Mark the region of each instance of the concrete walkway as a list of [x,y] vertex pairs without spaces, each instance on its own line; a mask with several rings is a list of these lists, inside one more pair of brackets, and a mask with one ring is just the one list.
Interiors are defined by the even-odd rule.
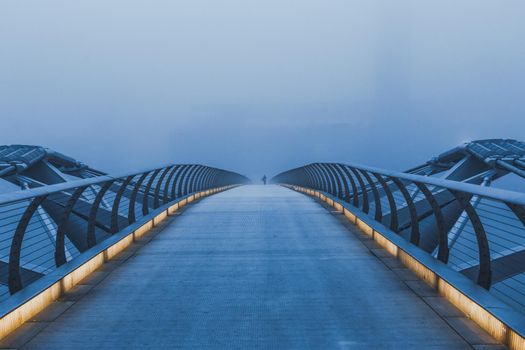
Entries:
[[[348,230],[339,218],[308,197],[277,186],[245,186],[204,199],[175,217],[150,241],[109,265],[43,313],[4,344],[27,349],[158,349],[162,348],[293,349],[471,349],[470,343],[491,343],[491,339],[481,333],[449,305],[400,267],[391,262],[378,250]],[[467,330],[461,337],[456,331]]]

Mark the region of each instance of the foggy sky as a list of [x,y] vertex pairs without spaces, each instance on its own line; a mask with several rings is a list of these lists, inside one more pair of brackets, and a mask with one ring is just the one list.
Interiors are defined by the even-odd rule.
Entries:
[[465,141],[483,138],[514,138],[525,141],[525,1],[507,1],[349,1],[224,0],[160,1],[0,1],[0,144],[39,144],[67,154],[104,171],[113,172],[168,163],[201,163],[238,171],[256,179],[313,161],[347,161],[400,170],[422,162]]

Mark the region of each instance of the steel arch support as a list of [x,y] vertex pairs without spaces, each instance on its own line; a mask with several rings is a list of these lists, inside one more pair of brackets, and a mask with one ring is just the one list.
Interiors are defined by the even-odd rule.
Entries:
[[162,169],[162,168],[153,171],[153,173],[149,179],[146,185],[143,196],[142,208],[142,212],[143,216],[145,216],[149,214],[149,210],[150,194],[151,188],[154,181]]
[[316,178],[316,176],[312,169],[310,169],[310,166],[307,166],[303,168],[304,172],[306,173],[309,180],[310,185],[309,187],[313,189],[319,189],[318,182]]
[[183,195],[187,195],[191,193],[191,189],[192,183],[198,170],[200,166],[198,165],[193,165],[189,171],[186,177],[185,181],[183,185]]
[[323,175],[324,178],[326,183],[326,187],[325,191],[331,194],[331,195],[335,195],[335,184],[333,180],[326,164],[322,163],[318,163],[319,169]]
[[397,232],[398,228],[398,224],[397,207],[394,198],[390,189],[383,177],[380,174],[376,173],[372,173],[377,180],[378,180],[387,196],[390,212],[390,229],[395,232]]
[[318,186],[318,190],[323,191],[327,191],[328,184],[327,186],[326,180],[321,172],[318,167],[316,163],[315,163],[311,165],[311,169],[314,173],[317,180]]
[[401,180],[397,179],[398,178],[391,177],[392,180],[401,192],[403,196],[408,207],[411,220],[411,227],[410,242],[415,245],[419,247],[420,237],[419,223],[417,211],[414,203],[412,197]]
[[136,197],[139,190],[147,176],[152,172],[150,171],[142,174],[136,183],[129,200],[128,217],[128,222],[129,224],[133,224],[136,220],[135,213]]
[[98,209],[103,198],[108,189],[112,186],[114,180],[112,180],[104,183],[101,187],[91,207],[90,213],[88,221],[87,236],[87,243],[88,249],[96,245],[96,237],[95,233],[96,219]]
[[470,202],[470,197],[460,192],[449,190],[459,202],[467,214],[473,226],[477,241],[479,258],[479,268],[477,282],[479,285],[488,290],[491,286],[492,275],[491,266],[491,262],[489,245],[484,227],[476,211]]
[[504,202],[507,207],[512,211],[521,222],[525,227],[525,208],[522,208],[524,207],[512,203],[506,202]]
[[[163,182],[165,178],[168,173],[174,166],[169,166],[164,169],[155,187],[154,198],[153,206],[156,210],[160,205],[159,194],[160,196],[160,190]],[[166,193],[164,191],[163,195],[165,199],[166,197]]]
[[209,178],[212,171],[212,168],[208,167],[206,167],[206,169],[202,176],[200,181],[198,185],[198,190],[201,191],[207,190],[210,188],[207,186],[207,182]]
[[359,196],[357,186],[350,171],[351,171],[351,168],[345,165],[341,164],[340,166],[343,171],[348,179],[349,179],[352,189],[352,196],[349,195],[347,201],[350,202],[350,198],[352,197],[352,203],[355,207],[359,207]]
[[183,184],[187,176],[188,171],[194,166],[192,165],[186,165],[184,169],[181,171],[180,176],[176,179],[177,181],[176,195],[175,198],[177,198],[183,195]]
[[331,184],[331,194],[338,198],[340,198],[341,188],[340,184],[338,181],[337,176],[334,172],[332,168],[330,163],[325,163],[323,165],[328,176],[329,180]]
[[309,174],[302,168],[295,171],[298,175],[296,175],[300,178],[300,182],[299,185],[303,187],[311,188],[310,183]]
[[328,186],[327,187],[326,192],[327,192],[335,196],[336,196],[335,183],[335,179],[332,178],[332,175],[329,168],[327,164],[323,163],[319,163],[319,167],[325,178]]
[[308,167],[308,170],[311,171],[314,181],[315,185],[315,189],[322,191],[326,190],[325,189],[324,184],[322,180],[321,176],[318,171],[314,164],[310,164]]
[[202,175],[206,168],[203,166],[198,164],[189,184],[189,189],[188,193],[192,193],[196,192],[198,182],[199,182]]
[[208,180],[208,185],[206,185],[210,188],[215,187],[219,187],[217,181],[217,179],[219,175],[218,169],[213,169]]
[[374,181],[371,178],[367,171],[361,170],[360,171],[364,176],[369,185],[370,185],[374,199],[375,209],[375,214],[374,219],[377,221],[381,222],[382,220],[382,212],[381,203],[378,191]]
[[209,170],[204,181],[204,188],[206,189],[210,189],[213,187],[213,183],[215,175],[215,169],[213,168],[209,168]]
[[336,178],[338,183],[338,187],[341,189],[338,198],[342,199],[344,201],[348,201],[347,198],[348,200],[350,194],[348,184],[345,180],[344,175],[338,164],[331,164],[332,169],[335,174],[336,174]]
[[203,166],[199,173],[196,177],[195,181],[194,188],[193,187],[194,192],[199,192],[201,191],[203,187],[203,183],[208,173],[209,169],[208,167],[204,166]]
[[114,201],[113,204],[111,215],[111,233],[115,233],[119,231],[119,227],[118,218],[120,203],[123,195],[128,186],[134,177],[134,175],[131,175],[126,178],[121,185],[117,193]]
[[180,165],[173,179],[173,182],[171,186],[171,197],[170,195],[171,200],[177,199],[179,195],[178,190],[178,185],[186,170],[189,165]]
[[[363,200],[362,210],[363,210],[367,215],[369,211],[369,207],[368,192],[366,188],[365,184],[362,178],[357,169],[351,167],[349,168],[355,176],[358,181],[360,188],[361,193]],[[359,192],[355,193],[358,197],[359,193]]]
[[434,214],[438,231],[439,244],[438,251],[438,259],[446,264],[448,261],[449,254],[448,241],[448,237],[447,232],[445,228],[444,218],[438,203],[427,186],[423,183],[417,182],[413,182],[417,187],[423,194],[430,205]]
[[8,270],[9,272],[8,281],[8,285],[10,293],[13,294],[17,292],[23,288],[23,283],[20,271],[20,261],[22,245],[25,233],[28,225],[33,215],[41,204],[47,198],[47,194],[33,198],[31,202],[24,212],[18,224],[12,239],[10,250]]
[[172,199],[170,193],[170,185],[175,174],[178,170],[180,167],[180,165],[175,165],[170,173],[171,174],[169,174],[164,186],[164,193],[163,204],[166,204]]
[[65,251],[65,242],[66,226],[69,220],[69,217],[76,203],[82,194],[88,186],[83,186],[76,189],[69,199],[65,206],[63,210],[62,217],[60,223],[58,224],[55,243],[55,265],[58,267],[66,263],[67,261]]

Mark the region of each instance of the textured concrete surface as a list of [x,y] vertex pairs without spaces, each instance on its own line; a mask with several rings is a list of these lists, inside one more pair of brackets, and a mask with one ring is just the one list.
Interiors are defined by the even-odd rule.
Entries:
[[[181,215],[174,216],[161,232],[126,255],[122,262],[114,262],[77,288],[33,323],[3,342],[3,346],[22,347],[26,349],[138,349],[181,348],[364,349],[468,349],[478,345],[491,349],[491,340],[475,336],[479,331],[434,294],[418,293],[411,288],[424,288],[406,270],[382,261],[389,258],[374,248],[370,249],[335,216],[309,197],[275,186],[245,186],[207,198],[191,206]],[[471,330],[475,337],[468,342],[457,333],[455,325]]]

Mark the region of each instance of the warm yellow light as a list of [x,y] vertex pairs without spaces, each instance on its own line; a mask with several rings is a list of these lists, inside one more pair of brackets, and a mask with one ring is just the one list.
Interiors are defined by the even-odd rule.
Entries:
[[400,261],[405,266],[412,271],[422,280],[459,309],[467,316],[498,341],[507,346],[513,350],[521,350],[525,349],[525,339],[506,324],[453,286],[441,278],[433,271],[428,268],[388,239],[384,235],[379,232],[374,230],[367,224],[346,208],[343,208],[341,204],[327,197],[322,193],[301,187],[297,187],[297,191],[309,194],[314,197],[317,197],[326,202],[337,210],[342,210],[343,214],[349,221],[353,223],[365,234],[372,237],[377,243]]
[[112,259],[132,244],[134,240],[138,239],[146,234],[155,226],[167,218],[169,214],[173,214],[179,209],[188,203],[200,198],[225,190],[230,187],[222,187],[201,192],[173,205],[166,210],[162,212],[136,230],[102,251],[63,277],[58,281],[39,293],[29,300],[4,316],[0,320],[0,339],[2,339],[43,310],[50,304],[58,299],[64,293],[68,291],[99,268],[106,262]]

